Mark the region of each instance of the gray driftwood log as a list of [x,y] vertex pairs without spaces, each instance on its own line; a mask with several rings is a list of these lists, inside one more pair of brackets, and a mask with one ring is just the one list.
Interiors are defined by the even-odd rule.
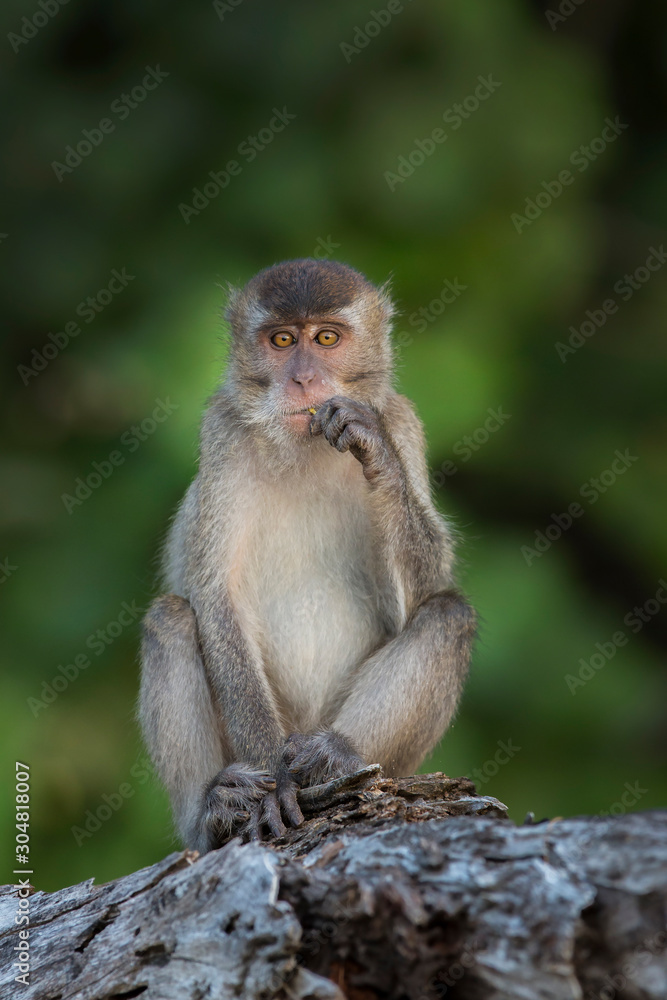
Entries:
[[34,892],[30,900],[29,985],[15,982],[18,939],[16,886],[0,890],[1,998],[33,1000],[215,1000],[219,998],[282,998],[286,1000],[488,998],[635,1000],[667,999],[667,811],[637,813],[618,818],[581,817],[515,827],[497,799],[476,795],[472,782],[436,774],[395,780],[381,778],[372,767],[350,781],[323,786],[300,796],[307,822],[278,842],[243,844],[237,840],[201,858],[190,852],[175,853],[156,865],[99,887],[91,881],[52,893]]

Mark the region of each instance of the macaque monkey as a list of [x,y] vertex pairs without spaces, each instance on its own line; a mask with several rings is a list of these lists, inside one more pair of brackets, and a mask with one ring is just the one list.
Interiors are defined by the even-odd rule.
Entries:
[[308,259],[283,262],[260,272],[240,291],[232,291],[227,313],[232,332],[226,377],[204,413],[199,470],[177,513],[165,548],[166,593],[153,603],[144,620],[140,719],[153,762],[171,797],[177,828],[185,844],[204,853],[238,834],[257,840],[267,828],[276,837],[303,821],[296,790],[379,762],[388,776],[411,774],[441,737],[455,712],[467,671],[476,622],[473,610],[452,586],[453,534],[431,503],[422,427],[409,401],[393,390],[390,324],[393,308],[386,287],[376,288],[359,273],[342,263]]

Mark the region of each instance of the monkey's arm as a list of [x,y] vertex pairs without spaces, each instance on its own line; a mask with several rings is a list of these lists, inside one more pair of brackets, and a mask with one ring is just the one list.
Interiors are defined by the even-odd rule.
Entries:
[[[282,829],[279,802],[290,822],[297,824],[303,818],[296,802],[296,787],[282,767],[285,735],[273,693],[266,676],[262,655],[249,627],[244,627],[243,605],[236,606],[229,586],[230,538],[235,532],[234,472],[227,457],[239,446],[230,434],[228,418],[222,407],[211,407],[205,418],[202,432],[200,472],[174,523],[167,551],[168,582],[186,595],[196,623],[198,651],[224,744],[225,767],[217,774],[209,773],[204,798],[204,824],[216,828],[215,813],[224,812],[225,786],[239,787],[239,773],[245,768],[248,779],[266,792],[268,778],[276,790],[263,798],[261,811],[252,815],[251,837],[258,833],[258,822],[266,822],[277,835]],[[242,797],[235,792],[226,796],[230,801]]]
[[449,583],[452,558],[451,541],[430,497],[421,426],[408,401],[395,394],[382,415],[365,405],[343,397],[333,397],[318,410],[311,423],[311,434],[322,434],[339,452],[350,451],[361,464],[370,486],[371,500],[383,546],[383,554],[392,579],[396,607],[392,609],[397,631],[401,629],[415,608],[431,595]]
[[412,773],[440,738],[455,712],[466,675],[475,628],[474,610],[451,588],[452,543],[445,526],[435,510],[430,497],[421,426],[406,399],[394,395],[383,415],[343,397],[334,397],[313,416],[314,433],[321,433],[340,451],[349,450],[361,463],[368,482],[394,594],[394,637],[362,663],[345,700],[332,724],[332,731],[314,736],[311,757],[342,736],[368,762],[380,762],[388,775]]
[[[257,727],[257,741],[240,736],[235,726],[234,701],[222,706],[219,692],[227,686],[221,683],[219,672],[205,668],[198,626],[192,606],[183,598],[170,593],[154,601],[144,621],[140,715],[145,738],[158,771],[169,792],[179,832],[187,845],[202,851],[212,849],[240,832],[257,839],[262,825],[266,823],[277,836],[284,832],[279,805],[279,801],[292,823],[302,818],[296,804],[294,783],[284,782],[276,790],[277,778],[264,762],[272,751],[264,726],[272,723],[269,714],[262,714],[261,705],[250,724]],[[241,669],[243,660],[231,646],[220,650],[228,675],[230,663]],[[251,673],[239,682],[248,697],[254,697]],[[230,616],[228,633],[238,643],[238,633]],[[240,726],[248,726],[247,711]]]
[[[244,632],[228,597],[219,592],[214,600],[193,596],[193,603],[204,664],[215,702],[219,705],[231,759],[237,763],[250,765],[276,781],[276,790],[265,796],[259,813],[253,817],[249,832],[252,837],[259,836],[259,826],[265,822],[277,836],[284,832],[280,811],[281,806],[292,825],[298,825],[303,818],[296,800],[296,784],[289,777],[283,764],[283,750],[286,734],[282,727],[274,697],[265,675],[259,651]],[[215,799],[216,785],[226,783],[217,776],[210,782],[207,793]]]
[[348,695],[332,725],[334,730],[353,742],[366,762],[380,762],[387,775],[411,774],[440,739],[455,713],[467,672],[471,648],[475,633],[475,613],[466,601],[454,591],[443,591],[427,599],[416,610],[401,633],[369,657],[361,666]]
[[196,594],[192,598],[205,667],[214,696],[220,707],[225,723],[226,736],[234,760],[247,763],[273,774],[285,736],[280,725],[274,698],[261,666],[261,657],[244,634],[228,597],[220,592],[213,600],[204,600]]
[[220,708],[232,759],[274,773],[277,757],[284,738],[274,697],[265,675],[261,652],[248,629],[243,627],[243,607],[237,607],[230,593],[230,565],[236,557],[230,555],[230,538],[240,532],[237,521],[236,472],[230,457],[242,449],[242,443],[234,431],[234,422],[223,400],[214,399],[203,419],[200,447],[200,471],[173,526],[168,548],[171,558],[169,563],[170,583],[181,584],[195,615],[202,656],[212,693]]

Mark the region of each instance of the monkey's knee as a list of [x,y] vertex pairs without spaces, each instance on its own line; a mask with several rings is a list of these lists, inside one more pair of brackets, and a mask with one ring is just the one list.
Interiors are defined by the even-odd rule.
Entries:
[[473,608],[461,594],[454,590],[448,590],[436,593],[422,603],[416,611],[413,617],[414,626],[426,626],[430,623],[435,623],[439,631],[445,631],[444,639],[458,638],[471,644],[477,634],[477,615]]
[[171,697],[170,712],[177,713],[177,691],[182,685],[184,676],[203,674],[199,655],[196,620],[190,605],[185,599],[173,594],[160,596],[153,602],[143,619],[141,649],[142,675],[139,706],[139,715],[144,719],[149,706],[167,703]]
[[144,647],[157,643],[162,644],[172,641],[196,642],[197,635],[195,615],[188,601],[181,597],[174,594],[166,594],[156,599],[151,605],[144,617],[142,624]]
[[196,619],[190,604],[179,596],[167,594],[154,601],[143,620],[142,669],[138,714],[145,741],[158,774],[170,795],[177,828],[186,844],[199,846],[198,836],[202,789],[205,783],[224,766],[225,758],[217,719],[199,649]]

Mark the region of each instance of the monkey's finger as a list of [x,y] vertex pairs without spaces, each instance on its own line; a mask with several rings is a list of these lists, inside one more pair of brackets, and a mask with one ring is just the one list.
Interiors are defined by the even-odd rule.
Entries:
[[339,414],[335,414],[333,418],[323,428],[323,435],[330,445],[335,446],[345,427],[345,423],[341,419],[336,419]]
[[210,797],[211,806],[220,810],[229,812],[242,811],[252,807],[253,803],[259,802],[264,795],[275,786],[269,786],[265,789],[260,789],[256,787],[241,788],[233,787],[217,786]]
[[334,408],[336,416],[341,413],[345,415],[345,422],[355,421],[369,430],[376,428],[379,422],[378,415],[376,411],[366,404],[341,396],[334,396],[328,401]]
[[331,418],[337,407],[330,399],[320,406],[315,415],[311,418],[310,425],[310,433],[314,436],[321,434],[324,428]]
[[354,423],[349,423],[335,442],[335,446],[338,451],[344,452],[353,447],[357,449],[361,455],[366,452],[369,446],[368,437],[365,429]]
[[341,406],[334,413],[328,423],[324,426],[323,431],[325,437],[331,444],[335,446],[340,436],[349,425],[357,419],[356,415],[349,407]]
[[283,811],[291,826],[297,827],[302,824],[304,819],[303,814],[298,804],[296,796],[297,787],[295,783],[291,783],[282,789],[279,795],[279,800]]
[[372,415],[373,411],[365,404],[351,398],[340,395],[334,395],[327,402],[332,404],[336,409],[341,408],[345,408],[359,414],[367,414]]
[[261,820],[259,808],[254,808],[250,813],[249,818],[242,828],[241,832],[242,836],[245,841],[256,842],[261,840]]
[[[299,787],[310,783],[311,773],[321,761],[327,758],[326,752],[322,753],[316,737],[310,736],[298,750],[293,759],[287,767],[287,777]],[[283,791],[282,785],[279,794]]]
[[282,821],[277,797],[275,793],[271,793],[264,798],[262,806],[262,822],[268,826],[273,836],[278,837],[282,837],[286,832],[286,828]]
[[283,762],[288,765],[294,760],[296,755],[307,743],[307,737],[299,733],[291,733],[288,737],[283,746],[282,751]]
[[257,792],[261,793],[272,790],[275,786],[275,779],[267,772],[257,772],[255,773],[232,775],[228,776],[225,781],[220,782],[218,787],[241,790],[245,793],[256,794]]
[[[354,434],[360,438],[369,438],[377,431],[376,422],[372,411],[359,412],[354,408],[347,405],[341,405],[333,413],[330,419],[322,425],[322,432],[327,441],[336,448],[338,440],[348,427],[355,427]],[[343,451],[348,449],[342,447]]]
[[251,815],[248,811],[222,807],[208,814],[205,820],[205,825],[212,833],[217,846],[221,846],[242,832],[243,826],[249,819]]
[[265,794],[274,790],[275,790],[276,784],[275,778],[267,775],[267,776],[256,781],[255,785],[247,790],[254,798],[259,799]]

